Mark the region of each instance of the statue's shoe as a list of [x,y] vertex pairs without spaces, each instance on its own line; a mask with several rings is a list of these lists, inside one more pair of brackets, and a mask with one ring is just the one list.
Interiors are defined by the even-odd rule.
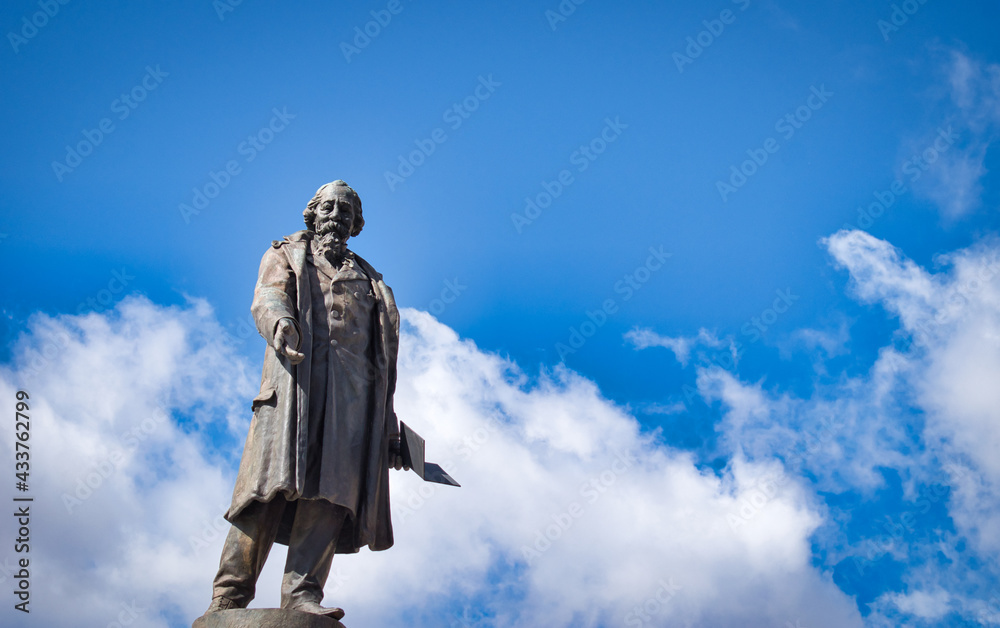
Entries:
[[336,620],[340,620],[346,615],[343,609],[335,607],[322,607],[319,603],[312,601],[303,601],[293,606],[289,606],[286,610],[293,610],[329,617]]
[[244,608],[244,606],[229,598],[223,596],[219,596],[212,599],[211,603],[208,609],[206,610],[205,615],[216,612],[233,609],[239,609]]

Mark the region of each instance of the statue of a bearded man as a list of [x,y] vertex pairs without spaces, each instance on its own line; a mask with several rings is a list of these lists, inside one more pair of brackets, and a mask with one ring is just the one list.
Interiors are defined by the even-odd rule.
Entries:
[[281,607],[341,619],[343,610],[319,605],[335,553],[355,553],[363,546],[382,551],[393,545],[389,503],[388,469],[403,467],[399,449],[399,426],[393,407],[400,317],[391,291],[375,268],[347,248],[347,239],[360,233],[364,224],[361,201],[355,191],[340,179],[321,187],[303,212],[307,229],[273,242],[262,258],[251,310],[258,330],[268,343],[259,394],[252,401],[253,414],[230,507],[225,516],[232,525],[225,543],[208,613],[247,606],[254,597],[256,582],[274,541],[289,545],[281,589]]

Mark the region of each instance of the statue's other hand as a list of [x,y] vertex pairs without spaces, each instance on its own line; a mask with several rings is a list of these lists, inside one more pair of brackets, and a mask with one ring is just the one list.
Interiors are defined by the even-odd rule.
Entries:
[[411,468],[403,464],[403,458],[401,448],[400,436],[398,434],[390,436],[389,449],[389,467],[396,470],[408,470]]
[[301,362],[305,356],[295,348],[299,345],[299,335],[295,326],[289,318],[281,318],[277,324],[272,346],[278,354],[286,356],[293,365]]

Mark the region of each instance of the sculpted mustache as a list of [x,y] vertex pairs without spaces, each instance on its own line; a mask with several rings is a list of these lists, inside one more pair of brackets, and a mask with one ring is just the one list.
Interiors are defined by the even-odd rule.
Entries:
[[331,220],[329,220],[317,226],[317,233],[320,235],[325,235],[333,233],[342,234],[346,234],[347,224],[342,223]]

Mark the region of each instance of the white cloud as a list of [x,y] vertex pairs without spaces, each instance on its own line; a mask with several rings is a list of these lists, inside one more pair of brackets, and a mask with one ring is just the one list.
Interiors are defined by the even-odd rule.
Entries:
[[[696,368],[698,391],[709,404],[719,403],[718,450],[711,453],[762,466],[782,459],[785,477],[811,477],[812,484],[803,484],[804,504],[822,493],[858,492],[871,498],[885,485],[883,469],[894,469],[903,481],[903,510],[888,512],[878,529],[900,528],[905,515],[922,530],[932,527],[917,491],[942,482],[950,487],[944,499],[956,532],[933,531],[934,541],[906,531],[888,542],[885,551],[871,555],[871,539],[852,544],[844,527],[852,515],[831,513],[814,533],[814,542],[826,552],[826,565],[861,556],[876,561],[886,554],[907,565],[904,590],[887,592],[874,602],[866,626],[933,625],[952,611],[968,618],[981,618],[999,577],[992,558],[1000,548],[1000,393],[1000,269],[1000,245],[991,239],[935,259],[935,274],[920,267],[889,243],[861,231],[841,231],[823,241],[837,265],[849,271],[853,293],[863,302],[876,303],[900,321],[894,344],[882,348],[868,372],[854,377],[840,376],[817,383],[811,397],[799,398],[772,385],[742,381],[737,373],[703,363]],[[968,560],[982,565],[970,572]]]
[[831,357],[842,355],[848,352],[848,342],[850,338],[847,322],[843,320],[836,330],[816,329],[804,329],[796,330],[792,335],[791,344],[800,344],[812,352],[822,351],[826,356]]
[[963,139],[956,144],[941,151],[929,149],[920,153],[924,163],[930,165],[925,174],[914,182],[915,192],[936,203],[944,216],[951,219],[960,218],[979,208],[983,191],[982,178],[987,172],[984,164],[988,150],[996,137],[1000,120],[1000,64],[984,63],[957,50],[949,50],[943,63],[943,70],[951,103],[948,124],[954,127]]
[[943,590],[939,589],[931,592],[919,590],[908,594],[890,594],[886,596],[887,600],[898,608],[901,612],[913,615],[922,619],[937,620],[944,616],[949,610],[949,594]]
[[823,241],[836,262],[848,270],[858,297],[865,302],[879,302],[892,313],[900,317],[904,325],[909,326],[928,315],[940,297],[942,285],[911,260],[907,259],[892,245],[876,238],[863,231],[841,231]]
[[657,403],[648,403],[642,404],[638,409],[645,414],[672,415],[683,414],[687,408],[683,402],[678,401],[669,404]]
[[954,104],[963,115],[967,125],[977,132],[987,131],[992,125],[1000,121],[1000,64],[990,63],[985,64],[957,50],[950,50],[950,63],[947,68],[951,99]]
[[836,492],[856,490],[870,493],[884,484],[879,467],[907,469],[915,463],[902,452],[908,440],[908,425],[903,421],[885,421],[887,407],[893,408],[892,394],[895,374],[883,366],[875,367],[865,380],[848,379],[831,386],[820,386],[816,395],[807,399],[798,398],[786,393],[765,389],[761,383],[746,383],[730,372],[716,366],[698,368],[697,389],[706,402],[720,402],[721,419],[716,426],[719,436],[719,456],[744,456],[753,461],[783,460],[790,474],[808,472],[815,480],[815,489]]
[[[254,390],[243,363],[230,348],[218,342],[223,332],[206,303],[196,301],[183,308],[161,308],[141,299],[127,299],[110,315],[34,317],[14,352],[19,371],[0,370],[0,398],[10,400],[19,387],[30,394],[31,508],[31,615],[25,615],[6,604],[2,616],[4,625],[112,626],[120,614],[139,626],[169,626],[163,614],[190,615],[206,600],[209,588],[202,574],[210,574],[219,557],[192,551],[190,544],[231,490],[227,455],[211,454],[202,430],[219,425],[224,436],[229,429],[243,429],[247,396]],[[4,553],[4,589],[13,585],[10,569],[21,556]],[[13,469],[13,442],[5,435],[1,458],[4,468]],[[9,516],[4,520],[4,538],[13,538]]]
[[[514,365],[483,353],[425,314],[409,311],[401,368],[407,375],[398,393],[398,404],[428,434],[428,443],[440,443],[455,460],[455,477],[462,481],[464,494],[443,490],[409,520],[425,542],[402,542],[404,552],[419,552],[416,565],[434,560],[425,537],[437,533],[468,549],[449,555],[458,573],[482,571],[491,558],[481,556],[482,563],[461,557],[482,555],[482,547],[492,547],[492,560],[521,561],[527,552],[533,559],[521,574],[528,587],[515,609],[496,608],[503,625],[566,625],[576,620],[585,626],[624,622],[631,610],[656,592],[660,579],[672,580],[682,588],[654,625],[672,620],[700,625],[725,625],[737,619],[744,625],[761,625],[795,615],[809,617],[815,625],[849,625],[857,621],[850,603],[827,580],[809,567],[808,536],[820,521],[792,484],[772,501],[774,506],[734,532],[726,519],[772,467],[735,463],[722,478],[697,470],[688,456],[653,446],[639,435],[637,421],[601,397],[593,383],[560,368],[529,388]],[[633,452],[636,459],[627,469],[616,460],[621,452]],[[478,450],[475,434],[489,424],[490,415],[499,417],[487,434],[480,431]],[[827,616],[809,609],[811,602],[826,610]],[[468,403],[455,403],[456,394]]]
[[[920,412],[918,451],[910,452],[927,481],[936,477],[950,485],[947,506],[958,535],[950,541],[909,548],[910,553],[928,556],[927,563],[905,575],[910,593],[884,595],[876,605],[881,612],[890,607],[934,624],[947,611],[956,611],[968,618],[981,618],[988,599],[994,595],[998,575],[992,558],[1000,548],[1000,464],[995,453],[1000,445],[1000,342],[1000,247],[995,240],[987,240],[934,260],[940,271],[933,274],[915,265],[892,246],[865,233],[841,231],[825,241],[836,262],[848,270],[858,294],[900,317],[900,334],[908,347],[904,350],[884,348],[875,367],[895,374],[896,385]],[[966,565],[967,560],[981,561],[984,566],[971,572]],[[881,426],[892,424],[891,415],[881,419]],[[969,543],[967,555],[954,548]]]
[[915,182],[914,187],[917,192],[937,205],[944,216],[953,219],[963,217],[979,207],[984,189],[981,181],[987,170],[984,164],[988,145],[984,143],[977,143],[964,149],[958,148],[940,154],[926,176]]
[[698,334],[692,337],[679,336],[675,337],[663,336],[649,329],[643,329],[637,328],[625,333],[625,339],[632,343],[638,351],[651,347],[663,347],[672,351],[679,363],[683,366],[687,365],[693,348],[700,346],[716,348],[724,346],[724,342],[713,333],[705,329],[699,329]]
[[[432,626],[451,625],[641,625],[641,613],[651,613],[647,625],[770,626],[799,621],[808,626],[861,626],[852,601],[812,564],[810,538],[824,518],[809,491],[774,462],[736,459],[720,474],[697,468],[689,455],[653,444],[626,411],[603,398],[594,383],[561,367],[531,382],[513,364],[481,351],[423,312],[406,310],[396,406],[401,417],[428,439],[428,458],[445,464],[463,485],[459,489],[421,483],[413,474],[392,474],[396,547],[389,551],[336,558],[327,601],[345,606],[355,624]],[[130,604],[141,609],[140,626],[184,626],[205,609],[222,541],[218,517],[229,496],[257,373],[220,340],[225,334],[204,302],[164,309],[141,299],[129,299],[110,316],[36,318],[15,354],[15,369],[0,372],[0,398],[12,399],[18,372],[25,373],[34,350],[58,341],[64,346],[21,383],[32,393],[33,492],[38,496],[33,527],[33,614],[29,623],[8,605],[1,615],[5,625],[110,625]],[[274,551],[254,605],[276,605],[281,553]],[[68,513],[59,496],[76,490],[79,478],[99,485]],[[108,478],[90,475],[118,451]],[[135,445],[121,435],[138,427],[143,438]],[[6,438],[1,461],[9,469],[13,453]],[[223,435],[208,435],[219,424]]]
[[996,384],[1000,375],[1000,248],[991,241],[938,258],[937,263],[951,270],[932,275],[902,257],[887,243],[857,231],[837,233],[826,242],[832,254],[851,274],[860,295],[879,300],[886,309],[899,315],[903,332],[914,341],[914,348],[902,356],[909,384],[917,403],[928,413],[925,440],[939,453],[952,478],[954,492],[952,513],[958,525],[980,544],[981,551],[995,552],[1000,549],[1000,504],[995,496],[1000,494],[1000,459],[995,455],[1000,447],[1000,388]]

